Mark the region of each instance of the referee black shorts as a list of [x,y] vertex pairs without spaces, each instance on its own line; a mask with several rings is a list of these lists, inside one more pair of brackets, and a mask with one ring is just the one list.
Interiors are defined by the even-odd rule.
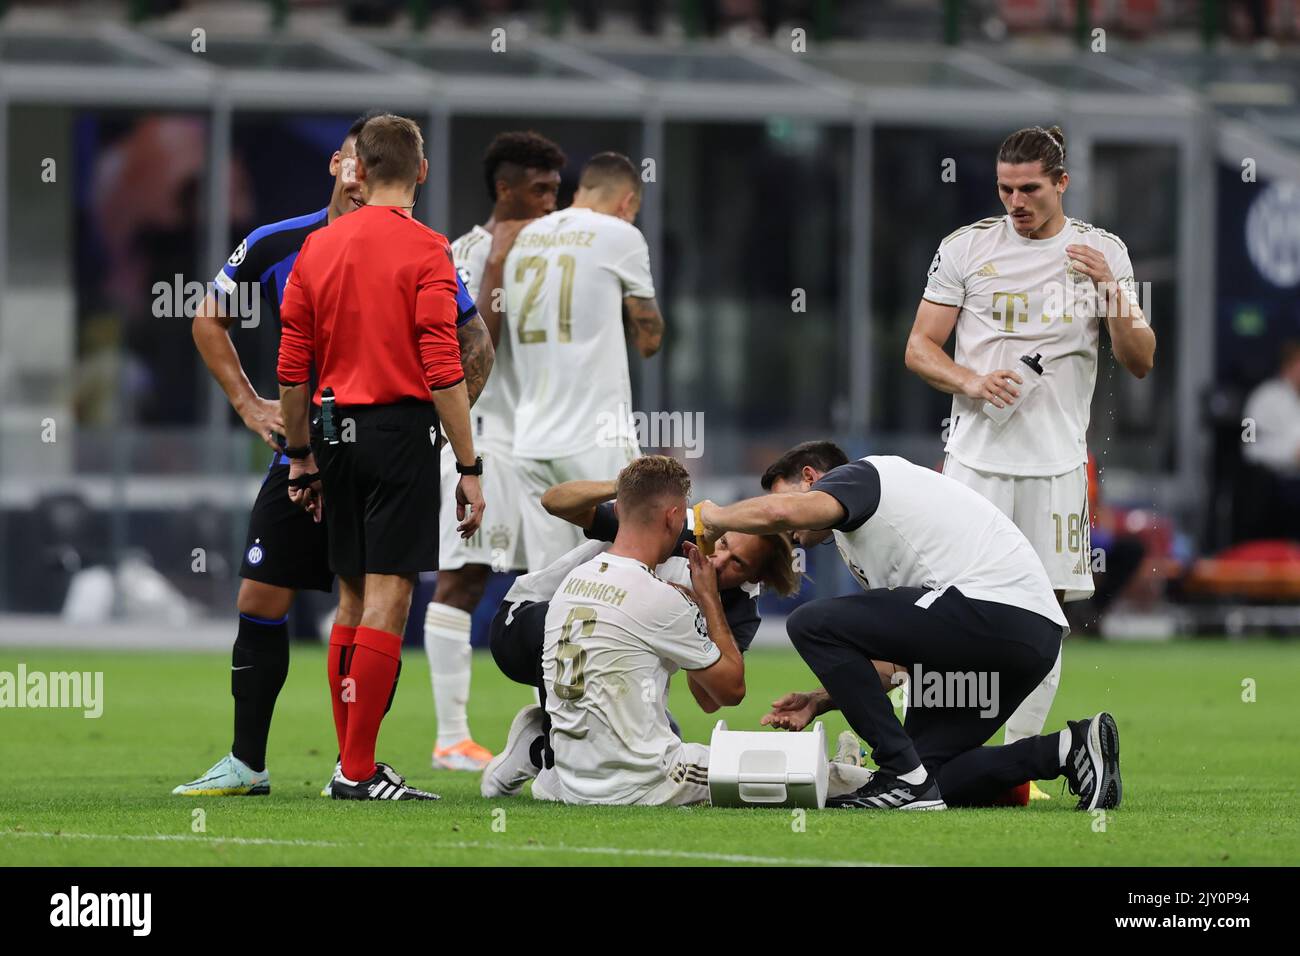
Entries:
[[288,459],[282,454],[277,454],[260,489],[251,513],[240,572],[242,578],[289,589],[331,591],[334,579],[328,561],[326,528],[288,497]]
[[353,577],[368,573],[405,575],[437,570],[440,476],[438,419],[432,402],[412,401],[388,405],[338,408],[340,442],[327,444],[316,430],[312,435],[313,447],[322,478],[330,568],[338,575]]

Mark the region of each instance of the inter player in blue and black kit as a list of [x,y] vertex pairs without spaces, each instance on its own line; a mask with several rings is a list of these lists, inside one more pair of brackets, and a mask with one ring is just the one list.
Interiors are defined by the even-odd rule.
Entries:
[[[318,514],[308,514],[288,497],[289,462],[281,447],[283,428],[278,401],[261,398],[248,380],[229,334],[240,305],[256,300],[273,315],[278,333],[280,303],[288,278],[303,243],[310,234],[364,205],[355,175],[355,139],[368,119],[384,111],[372,111],[355,120],[328,166],[334,182],[329,205],[319,211],[257,228],[241,243],[213,281],[211,291],[194,318],[193,333],[200,355],[246,426],[275,452],[251,514],[240,574],[238,633],[233,647],[231,688],[234,699],[234,736],[231,752],[196,780],[174,788],[173,793],[183,795],[253,795],[269,793],[270,785],[265,756],[274,704],[288,673],[289,649],[287,615],[297,590],[333,590],[325,528]],[[458,337],[470,400],[477,398],[492,367],[493,350],[489,333],[463,284],[458,283]]]

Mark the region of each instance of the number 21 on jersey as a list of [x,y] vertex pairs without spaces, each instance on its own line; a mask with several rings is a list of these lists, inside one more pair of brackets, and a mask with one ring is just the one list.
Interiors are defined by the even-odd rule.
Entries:
[[[540,343],[547,341],[547,329],[539,327],[528,328],[529,321],[533,318],[539,296],[549,267],[548,260],[541,256],[528,256],[517,259],[514,281],[524,284],[530,271],[533,275],[521,306],[518,327],[518,340],[521,345]],[[572,255],[562,254],[556,260],[561,272],[557,341],[564,343],[571,342],[571,317],[572,293],[576,261]]]

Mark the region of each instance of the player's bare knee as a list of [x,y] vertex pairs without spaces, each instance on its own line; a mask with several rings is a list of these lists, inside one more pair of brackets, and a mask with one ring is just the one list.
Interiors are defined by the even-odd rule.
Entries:
[[459,569],[441,572],[437,576],[433,602],[458,609],[468,614],[472,614],[482,598],[485,591],[490,569],[485,565],[467,565]]
[[238,613],[267,620],[280,620],[288,615],[295,594],[294,590],[247,579],[241,581],[237,602]]
[[360,627],[364,606],[364,584],[362,578],[339,578],[339,600],[334,623],[344,627]]
[[363,607],[360,622],[362,626],[399,634],[404,630],[415,582],[415,575],[370,574],[366,576]]

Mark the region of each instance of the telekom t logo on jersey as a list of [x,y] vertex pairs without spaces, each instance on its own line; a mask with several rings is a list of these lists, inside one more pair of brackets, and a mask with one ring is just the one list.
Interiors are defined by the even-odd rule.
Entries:
[[[1123,319],[1132,313],[1136,319],[1139,309],[1143,317],[1150,314],[1150,282],[1132,283],[1097,284],[1090,281],[1048,282],[1040,293],[1005,291],[992,292],[992,313],[1001,325],[1003,331],[1011,332],[1028,325],[1033,314],[1039,313],[1038,325],[1044,325],[1058,321],[1072,323],[1075,318],[1085,320],[1097,317],[1102,311],[1100,302],[1115,303],[1104,311]],[[1113,294],[1123,290],[1124,296]],[[1140,284],[1140,302],[1138,290]]]

